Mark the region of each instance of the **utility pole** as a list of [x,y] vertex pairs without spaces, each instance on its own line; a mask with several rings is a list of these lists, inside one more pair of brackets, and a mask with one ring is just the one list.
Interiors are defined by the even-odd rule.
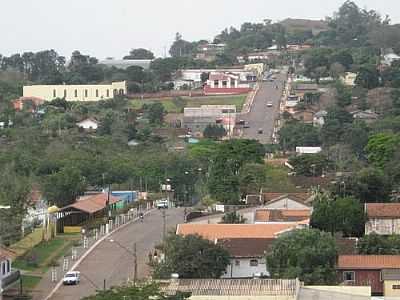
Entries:
[[136,285],[137,277],[137,266],[138,268],[137,263],[137,247],[135,242],[134,245],[133,252],[134,264],[134,268],[133,281],[134,285]]
[[166,214],[165,209],[162,210],[163,226],[163,241],[165,241],[166,235]]

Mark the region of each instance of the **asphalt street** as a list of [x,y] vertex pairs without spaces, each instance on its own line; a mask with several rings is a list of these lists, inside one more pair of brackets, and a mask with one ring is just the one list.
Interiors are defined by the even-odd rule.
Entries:
[[[279,107],[284,87],[284,82],[286,79],[286,75],[277,73],[275,82],[262,82],[259,90],[255,97],[249,113],[241,114],[239,118],[247,122],[250,128],[243,128],[242,138],[255,139],[264,144],[271,143],[271,138],[273,133],[275,121],[279,114]],[[268,107],[266,103],[272,103],[272,107]],[[260,128],[263,132],[260,133]]]
[[[134,260],[133,253],[134,243],[136,243],[138,268],[138,279],[146,278],[149,274],[149,269],[147,265],[149,252],[162,240],[163,234],[163,222],[162,211],[157,210],[144,217],[144,221],[133,223],[115,233],[108,239],[99,244],[87,258],[83,260],[79,267],[76,270],[81,272],[81,281],[79,285],[73,286],[63,286],[57,290],[51,299],[57,300],[61,299],[66,300],[77,300],[95,293],[96,290],[103,289],[104,280],[106,280],[106,287],[108,288],[112,286],[119,285],[126,282],[128,278],[132,279],[134,271]],[[168,209],[166,212],[166,226],[167,230],[174,230],[177,224],[183,223],[184,218],[182,209]]]

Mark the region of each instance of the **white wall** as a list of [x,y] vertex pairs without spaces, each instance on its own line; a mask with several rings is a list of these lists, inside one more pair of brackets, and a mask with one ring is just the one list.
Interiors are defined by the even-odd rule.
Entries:
[[[11,272],[11,260],[2,260],[0,263],[0,279],[7,277]],[[7,262],[9,265],[8,269],[7,267]]]
[[282,199],[269,204],[267,203],[264,207],[264,208],[283,209],[309,209],[310,207],[304,204],[294,201],[289,198],[284,198]]
[[[227,267],[226,274],[223,275],[222,278],[249,278],[254,277],[254,274],[261,274],[268,276],[269,274],[266,267],[266,263],[265,258],[231,258],[230,263]],[[254,259],[258,261],[258,266],[250,266],[250,261]],[[239,261],[239,265],[235,264]]]

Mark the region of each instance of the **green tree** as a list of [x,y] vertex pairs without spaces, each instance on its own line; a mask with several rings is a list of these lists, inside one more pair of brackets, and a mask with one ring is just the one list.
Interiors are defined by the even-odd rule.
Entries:
[[163,123],[165,112],[165,110],[164,106],[160,103],[153,103],[151,104],[142,106],[145,112],[145,114],[149,120],[150,123],[154,125],[160,125]]
[[356,84],[364,88],[368,89],[372,89],[376,88],[380,85],[379,76],[379,72],[377,71],[375,66],[364,66],[362,67],[361,67],[355,81]]
[[313,211],[311,221],[311,226],[313,227],[333,234],[340,231],[346,237],[362,236],[364,229],[365,217],[362,205],[359,200],[351,197],[340,198],[332,199],[329,195],[325,195],[316,198],[313,203]]
[[357,244],[357,247],[359,254],[366,255],[398,255],[400,252],[400,236],[398,235],[383,236],[375,233],[368,234],[361,238]]
[[293,166],[295,171],[297,175],[312,176],[320,176],[332,168],[332,162],[323,154],[305,154],[289,158],[289,163]]
[[20,237],[22,223],[30,204],[31,182],[27,177],[17,174],[11,164],[3,166],[0,176],[0,205],[9,206],[12,208],[8,209],[0,209],[0,240],[7,245],[19,239]]
[[354,176],[344,179],[346,194],[351,195],[358,199],[362,202],[369,202],[373,203],[378,202],[388,202],[390,199],[390,194],[392,190],[392,183],[384,172],[378,169],[370,168],[365,168],[358,171]]
[[182,236],[171,233],[161,246],[162,251],[165,255],[165,259],[159,263],[154,263],[150,265],[153,267],[153,276],[156,278],[170,278],[171,273],[175,273],[179,274],[180,278],[218,278],[224,273],[229,262],[229,253],[224,249],[213,242],[204,239],[196,235],[192,235]]
[[337,251],[334,238],[329,233],[325,233],[315,229],[305,229],[303,230],[296,230],[280,235],[273,244],[271,251],[267,256],[267,262],[268,270],[273,278],[298,278],[307,285],[315,285],[334,284],[336,280],[335,263],[336,263]]
[[55,205],[59,207],[63,207],[72,203],[76,200],[77,197],[83,193],[85,189],[85,185],[83,177],[79,169],[70,166],[66,166],[58,172],[54,174],[49,175],[44,178],[42,183],[41,188],[43,195],[49,204]]
[[246,219],[241,215],[236,212],[227,212],[229,213],[225,213],[221,220],[220,224],[242,224],[246,222]]
[[252,193],[256,194],[260,193],[261,189],[267,180],[267,169],[266,165],[262,164],[252,163],[248,163],[241,168],[239,172],[240,192],[243,198],[247,195]]
[[303,146],[320,146],[321,142],[319,136],[319,129],[310,124],[306,124],[296,121],[289,121],[284,124],[279,131],[279,142],[281,146],[284,151],[292,151],[296,149],[296,147]]
[[154,53],[149,50],[142,48],[138,48],[136,49],[132,49],[127,56],[123,57],[124,60],[129,60],[129,59],[133,60],[137,59],[138,60],[150,59],[154,59]]
[[207,125],[207,126],[204,130],[203,135],[206,139],[207,138],[218,140],[224,137],[227,133],[224,127],[220,125]]
[[379,168],[384,168],[387,163],[391,161],[400,144],[400,136],[396,134],[388,133],[380,133],[373,135],[369,138],[368,143],[366,149],[367,155],[369,162]]

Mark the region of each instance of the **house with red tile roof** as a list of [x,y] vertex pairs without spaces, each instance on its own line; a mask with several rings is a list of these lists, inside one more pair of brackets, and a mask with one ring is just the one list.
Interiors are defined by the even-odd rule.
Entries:
[[79,226],[91,220],[102,217],[106,216],[107,204],[111,210],[116,209],[116,205],[122,200],[119,198],[107,193],[99,193],[97,194],[84,196],[79,198],[76,202],[60,209],[59,214],[60,216],[57,221],[57,227],[58,231],[63,232],[64,226]]
[[311,209],[307,208],[308,209],[267,209],[264,208],[260,209],[256,209],[254,217],[254,224],[268,224],[294,222],[300,222],[304,221],[304,223],[309,223],[311,215]]
[[296,222],[277,224],[196,224],[192,223],[182,224],[178,224],[176,234],[181,235],[198,235],[206,239],[208,239],[214,242],[219,239],[250,238],[262,238],[266,239],[271,238],[275,238],[284,233],[302,227]]
[[250,92],[251,88],[249,84],[240,83],[240,75],[229,72],[215,72],[210,74],[205,86],[204,87],[204,94],[242,94]]
[[20,111],[24,109],[25,108],[29,109],[31,113],[32,112],[35,111],[39,106],[44,104],[45,100],[41,98],[35,97],[21,97],[12,101],[14,109],[18,111]]
[[365,212],[367,216],[367,220],[365,224],[365,234],[369,234],[374,233],[382,235],[400,234],[400,203],[365,203]]
[[339,255],[337,264],[338,278],[339,282],[345,285],[371,286],[372,295],[380,296],[384,295],[387,296],[400,298],[400,255]]

